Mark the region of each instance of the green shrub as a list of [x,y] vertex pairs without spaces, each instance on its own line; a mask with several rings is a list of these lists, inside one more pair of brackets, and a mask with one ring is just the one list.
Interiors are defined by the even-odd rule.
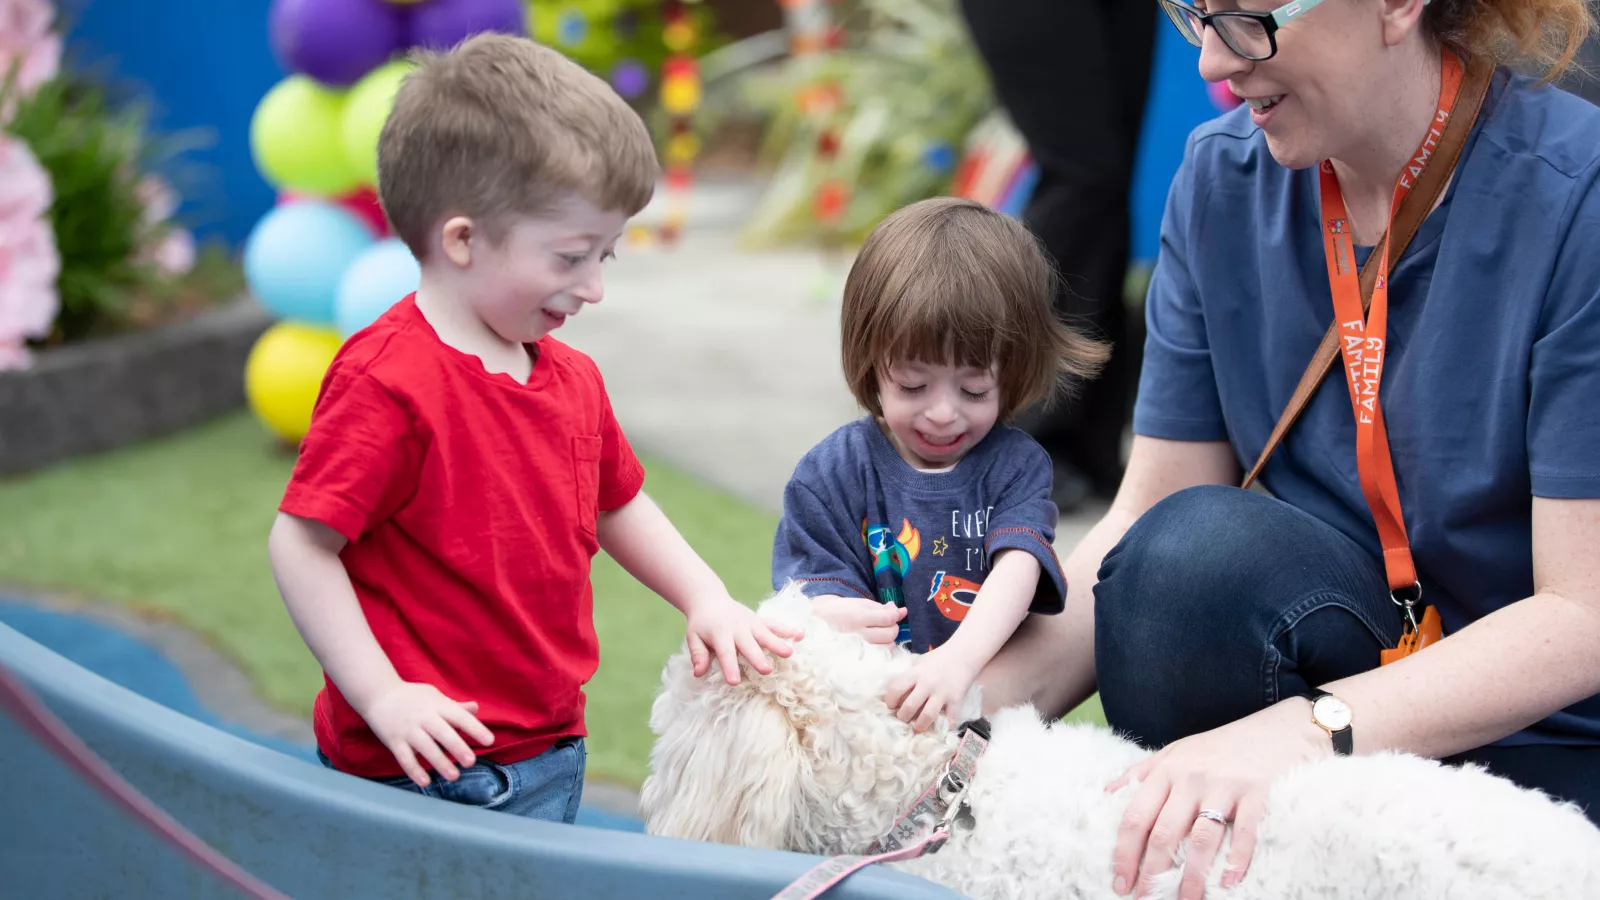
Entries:
[[[62,265],[58,282],[60,310],[51,342],[73,341],[134,327],[148,317],[151,307],[188,293],[144,257],[143,250],[160,238],[164,225],[148,223],[139,187],[146,174],[196,143],[194,133],[156,137],[149,131],[144,112],[137,104],[113,105],[101,84],[83,76],[65,72],[18,102],[14,116],[4,129],[27,145],[51,178],[54,199],[49,212]],[[212,252],[193,274],[209,284],[229,283],[228,271],[236,266]],[[190,275],[175,280],[187,285]]]

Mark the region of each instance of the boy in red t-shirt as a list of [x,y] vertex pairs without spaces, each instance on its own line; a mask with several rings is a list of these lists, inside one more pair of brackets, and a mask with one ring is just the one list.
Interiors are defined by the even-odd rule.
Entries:
[[599,661],[589,578],[591,559],[600,548],[685,614],[696,673],[705,673],[714,654],[730,684],[738,681],[740,655],[761,673],[772,671],[764,650],[785,657],[799,634],[763,620],[735,600],[641,489],[644,473],[614,417],[592,360],[549,336],[566,318],[602,298],[601,265],[653,191],[658,165],[643,121],[603,82],[549,48],[509,35],[479,35],[444,54],[419,54],[382,131],[378,147],[379,195],[394,230],[422,264],[421,286],[344,344],[328,371],[269,541],[271,565],[290,615],[326,674],[315,704],[315,731],[323,760],[336,769],[451,800],[570,824],[579,806],[585,758],[584,690]]

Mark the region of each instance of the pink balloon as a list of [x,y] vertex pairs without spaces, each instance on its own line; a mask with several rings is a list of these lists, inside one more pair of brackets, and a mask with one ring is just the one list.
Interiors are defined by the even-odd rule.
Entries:
[[1227,112],[1239,106],[1243,101],[1232,92],[1226,81],[1207,84],[1207,91],[1212,101],[1220,111]]

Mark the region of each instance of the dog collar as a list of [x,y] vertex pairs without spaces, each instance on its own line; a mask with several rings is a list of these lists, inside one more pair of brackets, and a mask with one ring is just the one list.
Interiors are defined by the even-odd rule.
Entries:
[[[979,758],[987,747],[991,731],[987,719],[979,718],[962,723],[957,730],[962,739],[955,754],[934,784],[894,826],[885,837],[875,842],[865,856],[838,856],[825,859],[779,892],[771,900],[814,900],[857,870],[872,864],[909,860],[937,851],[949,837],[955,818],[967,807],[966,798]],[[923,837],[915,837],[931,818],[934,824],[931,831]]]
[[[957,729],[962,739],[954,755],[937,780],[895,824],[886,835],[875,842],[868,850],[869,855],[894,852],[914,841],[931,820],[936,830],[948,831],[955,818],[966,806],[966,795],[976,771],[977,763],[989,743],[990,727],[986,717],[963,722]],[[936,852],[940,842],[930,844],[927,852]]]

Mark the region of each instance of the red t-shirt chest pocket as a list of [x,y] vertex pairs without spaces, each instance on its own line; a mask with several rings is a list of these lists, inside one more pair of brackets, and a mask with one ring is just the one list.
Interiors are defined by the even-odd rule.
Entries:
[[598,510],[599,472],[603,449],[602,437],[581,435],[572,437],[572,448],[578,519],[582,531],[591,536],[595,536]]

